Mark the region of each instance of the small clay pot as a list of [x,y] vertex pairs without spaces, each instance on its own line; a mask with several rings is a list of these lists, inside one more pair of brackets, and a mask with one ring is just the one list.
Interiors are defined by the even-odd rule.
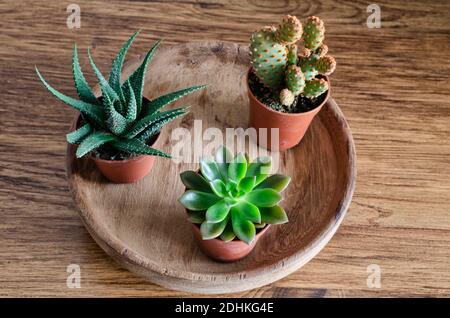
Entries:
[[[251,67],[246,78],[249,101],[249,127],[253,127],[257,130],[258,142],[259,145],[270,150],[284,151],[297,145],[302,139],[315,115],[319,112],[330,96],[331,86],[330,86],[322,103],[315,108],[307,112],[301,113],[283,113],[272,109],[259,101],[253,94],[248,85],[248,75],[252,71]],[[271,128],[278,128],[279,136],[279,143],[272,146],[272,136]],[[258,130],[265,127],[267,130],[267,138]],[[329,77],[323,76],[329,84],[330,84]],[[276,134],[273,137],[276,138]]]
[[229,242],[225,242],[220,239],[216,239],[204,240],[202,239],[199,226],[196,224],[192,224],[193,228],[194,236],[200,248],[204,254],[215,260],[223,262],[231,262],[236,261],[245,257],[252,251],[260,237],[265,234],[271,225],[267,225],[257,233],[253,241],[249,244],[237,239]]
[[[138,156],[125,160],[107,160],[98,158],[92,155],[88,155],[94,162],[103,175],[110,181],[116,183],[133,183],[146,176],[152,168],[155,160],[155,156],[145,155]],[[79,127],[79,123],[81,116],[78,114],[73,122],[71,130],[72,131]],[[159,133],[153,137],[147,144],[151,147],[158,139],[160,134]]]
[[[94,162],[98,168],[107,179],[115,183],[133,183],[143,178],[149,173],[153,166],[155,160],[155,156],[143,155],[135,157],[125,160],[107,160],[98,158],[91,155],[90,157]],[[157,139],[159,136],[158,134],[155,139],[149,146],[151,146]]]

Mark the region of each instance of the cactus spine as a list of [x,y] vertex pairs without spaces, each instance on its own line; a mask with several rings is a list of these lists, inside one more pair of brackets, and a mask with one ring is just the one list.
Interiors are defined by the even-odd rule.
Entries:
[[[300,95],[311,99],[319,96],[328,90],[330,84],[323,78],[317,78],[318,75],[331,75],[337,66],[334,58],[328,55],[328,46],[323,43],[325,36],[325,29],[323,21],[314,16],[308,17],[304,27],[296,17],[287,15],[278,27],[266,26],[252,34],[250,46],[250,57],[254,72],[261,82],[275,94],[279,96],[280,102],[289,109],[295,101],[295,96]],[[296,43],[300,40],[302,45],[298,47]]]

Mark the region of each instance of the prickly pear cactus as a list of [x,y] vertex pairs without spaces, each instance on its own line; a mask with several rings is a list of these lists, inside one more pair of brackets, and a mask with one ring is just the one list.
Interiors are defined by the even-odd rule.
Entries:
[[287,50],[286,46],[278,42],[275,35],[276,28],[272,27],[265,27],[254,33],[251,38],[250,48],[251,62],[255,73],[261,82],[269,88],[276,90],[282,85],[287,58]]
[[292,103],[297,103],[297,97],[312,99],[319,96],[328,90],[329,84],[323,76],[331,75],[337,66],[334,58],[328,55],[328,46],[323,43],[325,36],[325,29],[323,21],[314,16],[309,17],[303,26],[296,17],[287,15],[278,27],[271,26],[262,28],[254,33],[251,38],[250,49],[251,62],[256,76],[265,87],[271,90],[276,99],[290,111],[292,111]]

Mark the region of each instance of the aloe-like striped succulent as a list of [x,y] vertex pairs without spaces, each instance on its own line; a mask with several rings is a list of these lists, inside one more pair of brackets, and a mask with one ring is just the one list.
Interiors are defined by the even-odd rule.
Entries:
[[187,107],[177,108],[161,112],[162,108],[186,95],[206,87],[205,85],[195,86],[169,93],[151,100],[145,99],[143,95],[144,81],[147,67],[161,40],[155,42],[145,56],[141,65],[122,83],[120,81],[122,68],[126,53],[139,32],[138,30],[126,41],[113,61],[108,81],[102,74],[95,64],[88,49],[89,62],[98,80],[101,91],[101,99],[95,96],[86,80],[80,67],[76,44],[73,49],[72,65],[74,82],[79,99],[72,98],[61,93],[49,85],[36,67],[36,71],[44,86],[57,98],[81,113],[82,126],[67,135],[67,141],[72,144],[79,144],[75,155],[79,158],[93,151],[103,150],[110,159],[124,158],[112,153],[124,153],[128,155],[152,155],[166,157],[171,157],[167,154],[151,147],[146,144],[149,139],[157,134],[165,124],[187,113]]
[[213,239],[219,237],[224,241],[229,242],[236,238],[250,244],[255,237],[257,229],[262,229],[268,224],[281,224],[288,221],[285,211],[278,203],[282,200],[281,192],[287,187],[290,181],[289,177],[279,174],[270,175],[271,157],[260,157],[250,163],[246,155],[240,154],[233,157],[232,153],[225,147],[220,147],[215,154],[215,159],[202,159],[200,163],[200,173],[193,171],[186,171],[180,174],[181,180],[187,189],[179,200],[188,211],[190,222],[200,225],[200,232],[204,240]]

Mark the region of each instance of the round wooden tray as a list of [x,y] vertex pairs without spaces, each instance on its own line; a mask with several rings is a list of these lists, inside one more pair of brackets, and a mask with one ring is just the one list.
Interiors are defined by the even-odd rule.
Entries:
[[[185,211],[176,199],[185,191],[178,174],[186,169],[198,169],[198,164],[175,163],[171,160],[158,158],[152,170],[148,176],[134,184],[113,184],[106,181],[88,158],[75,159],[73,146],[68,145],[67,158],[67,170],[69,186],[80,212],[81,219],[96,242],[114,259],[126,268],[160,285],[177,290],[204,293],[220,293],[244,291],[271,283],[295,271],[316,255],[332,237],[344,217],[354,192],[356,173],[354,144],[348,124],[336,103],[331,98],[313,122],[299,146],[280,154],[279,172],[292,177],[292,182],[284,194],[285,198],[282,204],[286,209],[290,223],[271,227],[249,256],[235,263],[221,263],[213,261],[202,254],[194,240],[191,226],[186,219]],[[187,104],[192,106],[189,115],[165,127],[155,147],[170,152],[177,141],[171,140],[171,130],[180,126],[189,129],[198,142],[202,137],[194,134],[194,120],[202,119],[202,128],[215,127],[223,130],[228,127],[247,127],[248,113],[248,102],[245,79],[249,64],[247,48],[233,43],[209,42],[205,43],[191,43],[160,48],[149,66],[145,88],[145,95],[150,98],[178,89],[197,84],[210,84],[207,90],[189,95],[168,108]],[[130,61],[124,69],[124,75],[129,75],[142,59],[137,58]]]

